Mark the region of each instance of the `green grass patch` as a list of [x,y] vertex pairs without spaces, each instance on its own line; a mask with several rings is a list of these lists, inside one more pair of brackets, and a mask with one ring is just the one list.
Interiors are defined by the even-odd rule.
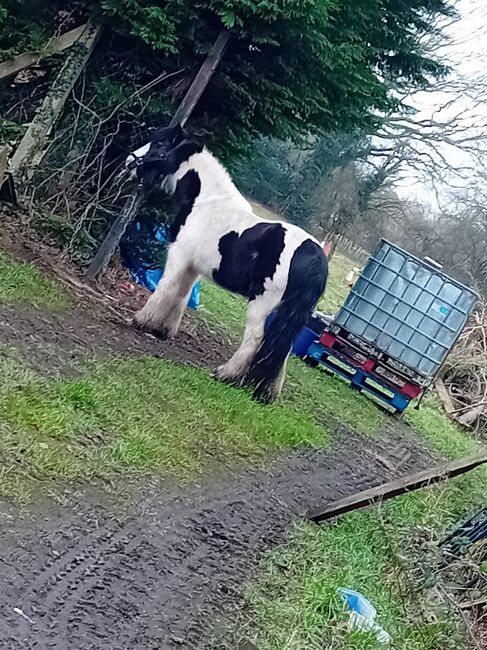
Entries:
[[318,305],[318,309],[326,313],[336,313],[343,304],[350,291],[346,281],[346,277],[349,272],[358,265],[348,257],[336,251],[331,260],[329,267],[329,276],[326,290]]
[[297,403],[286,402],[268,406],[258,405],[248,392],[215,382],[204,370],[183,367],[158,359],[117,359],[94,365],[91,372],[80,378],[57,381],[38,380],[27,373],[21,376],[17,361],[4,355],[3,363],[10,375],[10,387],[0,391],[0,420],[5,428],[0,440],[0,464],[4,469],[0,482],[0,493],[7,494],[9,477],[20,474],[42,480],[47,478],[88,479],[120,470],[173,473],[184,477],[197,474],[216,460],[221,463],[238,458],[256,461],[270,450],[307,446],[326,446],[329,440],[328,430],[302,411]]
[[259,217],[266,220],[283,220],[283,218],[278,214],[267,208],[259,202],[251,200],[250,203],[252,207],[254,213]]
[[[319,370],[308,367],[299,359],[291,357],[288,366],[288,371],[281,402],[293,408],[299,408],[304,413],[327,427],[336,428],[338,424],[344,424],[351,429],[368,434],[377,432],[384,420],[384,413],[370,400],[355,391],[351,391],[347,384],[339,379],[325,374]],[[202,309],[198,316],[211,327],[216,327],[237,342],[243,331],[246,315],[246,302],[240,297],[232,294],[211,283],[202,283],[201,297]]]
[[302,360],[292,357],[289,362],[287,378],[282,397],[282,402],[298,405],[302,412],[313,416],[315,420],[333,429],[345,424],[349,428],[360,433],[375,434],[379,431],[386,415],[370,400],[356,391],[352,391],[345,382],[336,377],[331,377],[318,369],[307,366]]
[[247,303],[243,298],[227,291],[210,282],[202,282],[201,287],[201,308],[197,316],[210,327],[216,327],[221,331],[236,341],[242,336],[246,320]]
[[58,311],[65,309],[69,304],[69,298],[62,288],[32,264],[16,261],[0,250],[0,303],[15,304],[24,303],[35,307]]
[[377,647],[374,637],[364,632],[347,632],[348,615],[336,589],[346,587],[362,592],[378,610],[378,623],[391,634],[397,650],[462,650],[469,647],[463,623],[432,590],[440,574],[436,572],[439,560],[437,543],[449,526],[461,516],[484,503],[487,473],[481,469],[475,472],[444,485],[403,496],[380,507],[347,515],[336,524],[320,526],[304,523],[294,527],[286,546],[269,553],[262,566],[262,574],[248,589],[246,614],[240,622],[238,634],[252,639],[260,650],[306,650],[326,648],[332,650],[370,650]]
[[[391,500],[379,506],[343,516],[336,522],[321,526],[305,523],[293,526],[286,545],[269,553],[262,564],[260,573],[247,588],[248,607],[231,633],[252,639],[260,650],[322,650],[371,650],[377,647],[375,637],[357,631],[350,633],[347,629],[348,614],[337,592],[338,587],[347,587],[362,592],[377,607],[379,624],[390,633],[398,650],[466,650],[470,647],[462,619],[453,612],[448,602],[439,598],[435,586],[441,579],[439,541],[462,518],[484,505],[487,488],[487,469],[483,467],[459,478]],[[455,458],[478,451],[479,445],[463,430],[451,422],[432,398],[427,398],[419,411],[409,410],[407,419],[433,449],[447,458]]]
[[422,436],[429,446],[444,457],[453,459],[473,454],[479,450],[479,444],[455,423],[450,420],[439,404],[436,398],[430,395],[423,400],[419,410],[410,407],[405,414],[406,421]]

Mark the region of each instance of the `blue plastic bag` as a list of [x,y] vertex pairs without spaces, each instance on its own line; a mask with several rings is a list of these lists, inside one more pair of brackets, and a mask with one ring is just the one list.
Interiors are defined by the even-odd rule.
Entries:
[[[163,269],[159,268],[149,268],[145,266],[140,262],[136,263],[132,262],[131,267],[128,267],[132,279],[140,285],[154,293],[158,283],[163,275]],[[188,307],[195,310],[199,309],[200,303],[200,281],[198,280],[193,287],[188,302]],[[166,229],[161,225],[155,233],[155,238],[162,243],[168,243]],[[136,229],[140,229],[140,223],[135,224]]]

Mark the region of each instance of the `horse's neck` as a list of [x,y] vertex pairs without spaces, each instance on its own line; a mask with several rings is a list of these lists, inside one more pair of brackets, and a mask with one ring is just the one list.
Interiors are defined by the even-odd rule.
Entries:
[[175,175],[176,182],[186,174],[189,170],[193,170],[197,172],[200,178],[201,186],[199,197],[199,201],[228,200],[237,201],[242,208],[251,209],[250,205],[237,189],[228,173],[223,166],[207,149],[203,149],[200,153],[195,154],[182,164]]

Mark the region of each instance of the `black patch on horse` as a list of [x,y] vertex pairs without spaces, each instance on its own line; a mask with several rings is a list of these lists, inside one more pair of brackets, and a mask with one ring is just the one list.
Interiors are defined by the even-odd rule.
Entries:
[[150,146],[148,153],[144,156],[142,163],[137,169],[140,181],[141,179],[145,186],[149,188],[154,185],[158,178],[164,178],[177,172],[181,165],[185,162],[193,155],[199,153],[203,150],[203,145],[197,142],[184,140],[177,147],[166,153],[166,146],[164,142],[153,142]]
[[152,129],[150,130],[149,137],[150,142],[166,143],[168,149],[175,147],[181,142],[186,139],[186,134],[179,123],[178,125]]
[[195,170],[189,170],[177,183],[174,195],[177,208],[176,216],[169,229],[169,242],[175,242],[180,230],[185,223],[186,219],[193,209],[194,203],[201,190],[201,183],[199,175]]
[[253,389],[255,398],[265,402],[271,401],[275,397],[274,385],[296,337],[307,323],[314,308],[325,289],[328,273],[327,258],[319,245],[311,239],[306,239],[295,251],[290,263],[287,286],[280,303],[249,368],[244,383]]
[[258,223],[254,226],[242,232],[240,236],[234,230],[220,238],[219,244],[219,251],[222,257],[219,268],[213,270],[213,280],[224,288],[253,300],[257,296],[263,294],[265,280],[273,277],[279,262],[284,247],[285,229],[281,224]]

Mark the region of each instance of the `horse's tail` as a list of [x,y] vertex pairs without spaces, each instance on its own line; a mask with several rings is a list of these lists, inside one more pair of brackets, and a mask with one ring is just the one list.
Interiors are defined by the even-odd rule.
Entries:
[[308,238],[296,250],[291,260],[286,288],[279,306],[273,315],[273,319],[266,329],[261,344],[252,361],[247,374],[245,383],[253,388],[255,397],[261,401],[270,402],[276,395],[275,386],[284,363],[291,350],[294,340],[301,330],[306,325],[313,310],[325,289],[328,272],[327,258],[318,244]]

